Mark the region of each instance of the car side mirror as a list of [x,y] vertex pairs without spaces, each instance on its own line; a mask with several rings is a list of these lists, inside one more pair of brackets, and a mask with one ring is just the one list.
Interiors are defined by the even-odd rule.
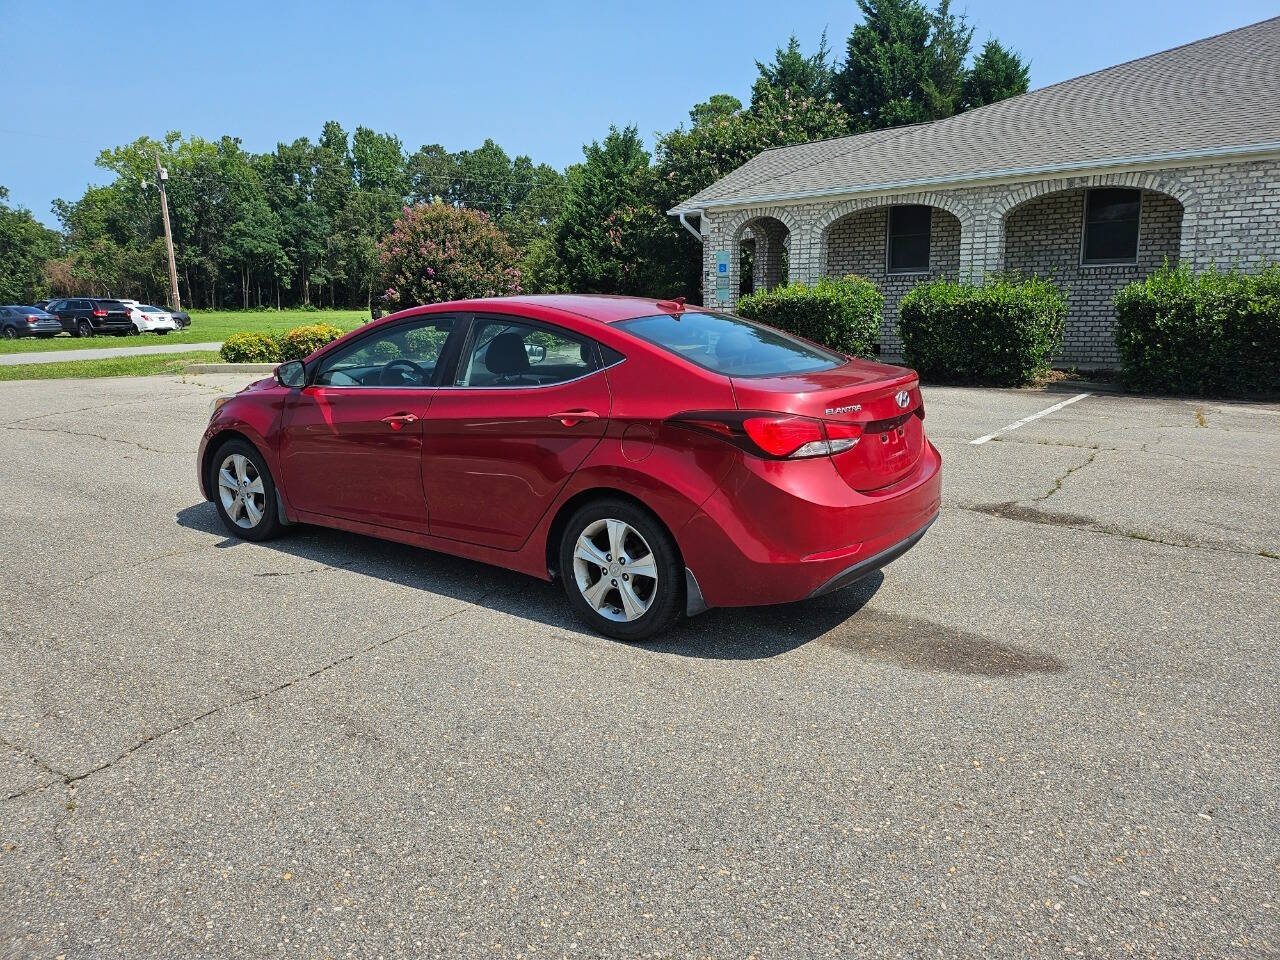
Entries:
[[289,388],[298,388],[304,386],[306,381],[306,368],[302,361],[295,360],[283,363],[275,368],[275,377],[280,385]]
[[547,357],[547,350],[545,346],[538,344],[525,344],[525,350],[528,358],[531,364],[541,363]]

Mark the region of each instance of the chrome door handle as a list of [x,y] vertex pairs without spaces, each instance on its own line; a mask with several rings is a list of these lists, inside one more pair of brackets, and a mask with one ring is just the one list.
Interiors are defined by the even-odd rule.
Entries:
[[586,420],[596,420],[600,418],[599,414],[593,411],[587,410],[572,410],[549,415],[549,419],[557,420],[563,425],[567,427],[574,426],[581,421]]
[[399,430],[404,426],[415,422],[419,419],[412,412],[386,416],[380,421],[387,424],[394,430]]

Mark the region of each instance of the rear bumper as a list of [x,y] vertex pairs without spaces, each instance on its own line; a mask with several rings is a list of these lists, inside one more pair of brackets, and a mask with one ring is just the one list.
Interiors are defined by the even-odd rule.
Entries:
[[794,602],[840,589],[896,559],[917,543],[938,514],[941,500],[941,456],[929,443],[910,473],[886,489],[862,493],[848,486],[827,457],[785,466],[745,458],[677,535],[679,546],[708,606],[746,606]]
[[137,329],[142,332],[153,332],[159,330],[164,330],[169,331],[178,329],[177,324],[172,319],[166,320],[155,320],[142,319],[133,321]]
[[903,540],[876,554],[854,564],[820,586],[811,594],[810,598],[822,596],[850,586],[903,555],[921,539],[937,517],[936,513],[922,528]]
[[16,329],[19,336],[49,336],[64,332],[60,321],[56,320],[39,321],[35,324],[22,323],[17,325]]

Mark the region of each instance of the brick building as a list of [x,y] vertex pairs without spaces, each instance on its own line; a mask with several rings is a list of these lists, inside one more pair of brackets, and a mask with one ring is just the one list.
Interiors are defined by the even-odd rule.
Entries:
[[753,284],[768,288],[788,279],[810,282],[822,275],[862,274],[876,282],[886,296],[881,355],[897,357],[896,307],[904,292],[927,277],[975,277],[1005,269],[1051,278],[1066,290],[1070,310],[1060,362],[1086,366],[1115,364],[1112,297],[1124,284],[1147,275],[1165,261],[1253,269],[1280,260],[1280,17],[1074,79],[939,121],[766,151],[670,211],[703,240],[704,303],[732,308],[744,287],[741,268],[743,249],[753,250]]

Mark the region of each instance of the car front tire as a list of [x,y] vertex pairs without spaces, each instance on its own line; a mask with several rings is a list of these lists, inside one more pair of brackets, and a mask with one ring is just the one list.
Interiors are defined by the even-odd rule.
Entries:
[[218,448],[211,460],[208,487],[212,494],[215,507],[224,526],[232,536],[253,541],[264,541],[277,536],[282,528],[278,516],[276,491],[270,471],[262,454],[250,444],[241,440],[231,440]]
[[564,590],[576,615],[595,631],[619,640],[636,641],[648,640],[670,627],[679,617],[684,603],[684,569],[676,544],[664,525],[649,512],[624,499],[605,498],[587,503],[576,511],[565,525],[559,549],[559,571]]

